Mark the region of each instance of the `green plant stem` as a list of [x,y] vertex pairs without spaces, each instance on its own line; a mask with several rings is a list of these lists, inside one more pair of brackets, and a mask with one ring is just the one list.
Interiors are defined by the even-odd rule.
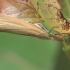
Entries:
[[63,46],[63,48],[62,48],[64,52],[65,52],[69,59],[70,61],[70,46],[68,40],[68,36],[66,39],[66,36],[62,42],[61,40],[61,42]]

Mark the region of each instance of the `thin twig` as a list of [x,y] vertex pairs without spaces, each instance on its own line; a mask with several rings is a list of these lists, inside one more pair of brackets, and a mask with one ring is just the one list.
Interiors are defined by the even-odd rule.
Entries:
[[32,24],[25,22],[24,21],[17,18],[14,18],[14,17],[3,14],[0,14],[0,31],[2,32],[6,32],[18,34],[30,36],[36,37],[44,39],[48,39],[61,40],[60,38],[54,35],[50,34],[50,35],[41,29],[37,27]]

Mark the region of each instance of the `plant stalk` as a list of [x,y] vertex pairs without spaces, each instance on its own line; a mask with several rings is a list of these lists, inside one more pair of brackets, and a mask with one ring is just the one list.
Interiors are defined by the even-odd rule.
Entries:
[[64,52],[65,52],[69,59],[70,61],[70,46],[68,41],[69,37],[67,36],[68,37],[64,37],[64,38],[61,42],[63,46],[63,48],[62,48]]

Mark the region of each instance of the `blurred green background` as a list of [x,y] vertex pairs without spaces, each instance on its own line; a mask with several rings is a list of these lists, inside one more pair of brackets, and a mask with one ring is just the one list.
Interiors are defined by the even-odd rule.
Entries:
[[[62,45],[57,41],[55,41],[45,40],[33,37],[25,36],[21,35],[13,34],[8,33],[0,32],[0,70],[70,70],[70,62],[67,57],[65,53],[64,53],[62,49]],[[70,8],[69,10],[70,4],[70,0],[58,0],[62,8],[62,12],[67,19],[69,20],[70,16]]]
[[62,50],[60,43],[57,41],[44,40],[42,39],[32,37],[19,35],[7,33],[4,33],[0,32],[0,70],[70,70],[70,63],[67,57],[63,51]]

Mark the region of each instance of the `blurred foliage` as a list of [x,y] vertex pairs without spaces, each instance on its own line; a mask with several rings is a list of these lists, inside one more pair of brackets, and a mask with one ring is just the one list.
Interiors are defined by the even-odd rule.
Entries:
[[[56,41],[49,41],[36,38],[25,36],[18,35],[6,33],[0,33],[0,40],[1,38],[0,43],[0,49],[1,47],[0,52],[1,52],[0,55],[1,55],[0,62],[0,69],[3,70],[44,70],[48,69],[50,70],[54,70],[55,65],[57,60],[58,52],[59,48]],[[9,65],[9,69],[8,67]],[[20,69],[17,69],[18,68]]]
[[62,12],[66,19],[67,18],[70,22],[70,0],[58,0],[59,3],[61,7],[61,10]]
[[[69,61],[64,52],[61,52],[59,51],[62,51],[59,45],[59,42],[55,41],[45,40],[32,37],[25,36],[13,34],[5,33],[0,33],[0,40],[1,38],[0,43],[0,69],[3,70],[67,70],[65,69],[69,70],[70,68],[68,64],[69,64]],[[58,54],[59,54],[59,56],[58,58]],[[61,54],[58,53],[60,52],[60,53]]]

